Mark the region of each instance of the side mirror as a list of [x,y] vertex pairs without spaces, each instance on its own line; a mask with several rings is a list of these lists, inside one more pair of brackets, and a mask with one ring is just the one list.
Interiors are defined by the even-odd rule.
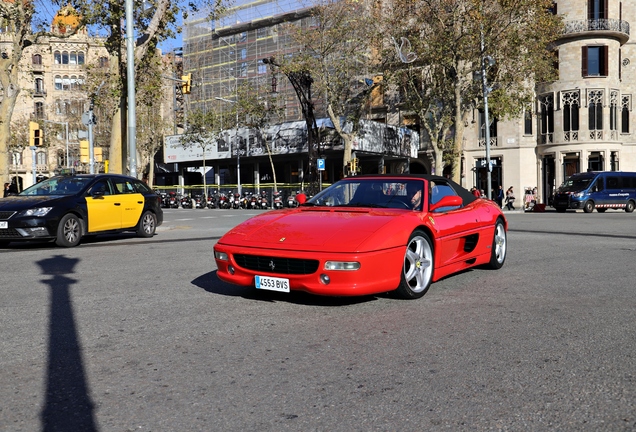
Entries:
[[91,193],[90,193],[93,198],[98,198],[104,196],[104,191],[102,190],[97,191],[97,190],[95,191],[91,191]]
[[454,209],[462,206],[463,202],[462,198],[456,195],[443,196],[439,201],[434,204],[429,205],[429,211],[432,212],[436,210],[444,209],[444,211],[452,210],[446,207],[451,207]]

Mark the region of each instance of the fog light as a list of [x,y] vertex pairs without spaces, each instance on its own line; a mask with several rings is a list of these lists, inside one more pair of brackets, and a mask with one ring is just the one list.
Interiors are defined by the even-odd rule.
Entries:
[[328,285],[330,282],[330,277],[326,274],[321,274],[320,276],[320,280],[323,284]]
[[360,269],[360,262],[349,262],[331,261],[327,261],[324,266],[324,270],[330,270],[351,271],[355,271]]
[[234,275],[235,272],[235,268],[231,265],[229,265],[228,268],[228,272],[232,275]]

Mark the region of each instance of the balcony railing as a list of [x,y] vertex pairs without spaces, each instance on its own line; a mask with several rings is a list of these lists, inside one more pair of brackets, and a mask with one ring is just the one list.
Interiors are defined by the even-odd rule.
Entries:
[[[490,137],[490,138],[489,142],[491,147],[494,147],[498,145],[498,142],[497,137]],[[486,141],[485,138],[480,138],[478,142],[479,147],[483,147],[486,145]]]
[[572,35],[584,32],[611,32],[622,33],[629,37],[630,31],[630,24],[626,21],[615,19],[597,19],[595,20],[570,20],[565,22],[565,27],[563,33],[565,35]]

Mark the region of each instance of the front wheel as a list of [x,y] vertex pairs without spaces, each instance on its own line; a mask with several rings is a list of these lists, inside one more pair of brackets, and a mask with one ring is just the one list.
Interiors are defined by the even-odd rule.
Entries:
[[152,237],[156,231],[157,221],[155,214],[150,211],[145,211],[142,215],[139,221],[137,228],[137,235],[141,237]]
[[78,245],[81,239],[82,233],[82,226],[79,218],[73,214],[66,214],[60,221],[57,231],[56,244],[62,247],[74,247]]
[[594,209],[595,206],[593,201],[589,200],[587,201],[586,201],[583,207],[583,211],[586,213],[591,213]]
[[628,201],[625,207],[625,211],[628,213],[630,213],[634,211],[635,205],[634,201],[630,201],[632,200]]
[[491,250],[491,258],[488,267],[495,269],[500,269],[503,265],[505,261],[506,257],[507,249],[507,235],[502,221],[498,219],[495,225],[494,236],[492,245]]
[[422,297],[428,290],[432,281],[434,266],[434,260],[432,243],[428,235],[424,232],[416,229],[410,237],[406,248],[400,284],[396,291],[401,298],[408,299],[416,299]]

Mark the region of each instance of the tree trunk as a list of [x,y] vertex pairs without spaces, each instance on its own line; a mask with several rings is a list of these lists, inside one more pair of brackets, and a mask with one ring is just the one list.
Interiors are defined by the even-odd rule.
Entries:
[[452,180],[461,185],[461,159],[462,147],[464,132],[464,120],[465,114],[462,109],[462,98],[460,86],[458,84],[455,88],[455,115],[454,113],[455,120],[454,124],[455,126],[455,130],[452,155]]

